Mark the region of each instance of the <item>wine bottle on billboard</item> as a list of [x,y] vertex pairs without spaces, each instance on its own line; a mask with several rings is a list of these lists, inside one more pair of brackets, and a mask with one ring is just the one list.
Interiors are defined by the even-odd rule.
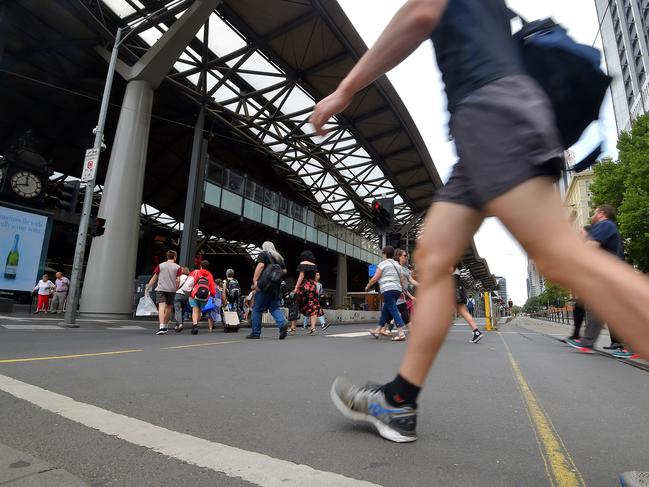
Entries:
[[16,279],[17,269],[19,261],[18,242],[19,244],[19,235],[15,234],[13,246],[10,251],[7,257],[6,262],[4,273],[4,279]]

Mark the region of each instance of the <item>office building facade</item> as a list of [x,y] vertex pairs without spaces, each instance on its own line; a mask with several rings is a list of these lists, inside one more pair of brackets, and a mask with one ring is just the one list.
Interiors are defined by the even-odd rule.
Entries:
[[612,98],[618,132],[630,130],[632,121],[640,115],[649,111],[649,40],[649,0],[595,0],[607,68],[609,73],[614,79],[611,86]]
[[539,296],[544,290],[545,286],[545,282],[543,276],[539,272],[537,267],[534,261],[528,258],[527,273],[528,275],[527,280],[527,284],[528,298]]

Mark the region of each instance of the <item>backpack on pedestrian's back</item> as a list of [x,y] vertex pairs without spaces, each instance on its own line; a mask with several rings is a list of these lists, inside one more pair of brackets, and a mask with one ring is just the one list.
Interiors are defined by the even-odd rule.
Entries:
[[257,284],[258,288],[263,292],[268,293],[270,292],[275,293],[279,293],[279,292],[284,275],[284,269],[280,264],[274,261],[273,257],[269,254],[267,254],[270,262],[266,264],[260,277]]
[[202,300],[207,300],[210,295],[210,291],[209,280],[207,276],[201,275],[196,281],[190,295],[193,299]]
[[241,290],[239,282],[234,278],[227,281],[226,290],[227,297],[229,302],[238,304],[240,299],[241,294]]
[[[589,125],[599,119],[600,108],[612,79],[601,70],[601,53],[595,48],[575,42],[563,27],[550,18],[528,22],[518,14],[510,9],[510,18],[520,18],[524,26],[514,36],[521,49],[524,66],[528,74],[535,79],[546,93],[554,109],[558,130],[564,150],[575,144]],[[601,150],[601,145],[581,162],[575,165],[582,171],[594,163]]]

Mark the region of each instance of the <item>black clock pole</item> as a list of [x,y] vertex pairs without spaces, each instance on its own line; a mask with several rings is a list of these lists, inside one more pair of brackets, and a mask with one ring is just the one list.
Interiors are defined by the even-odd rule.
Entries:
[[[69,292],[64,320],[65,324],[71,327],[76,327],[76,317],[79,299],[80,281],[82,273],[88,229],[91,213],[92,203],[97,172],[97,165],[100,157],[96,157],[94,174],[87,183],[75,250]],[[95,132],[94,149],[101,150],[110,94],[112,86],[122,30],[118,27],[112,52],[103,94],[98,122]]]

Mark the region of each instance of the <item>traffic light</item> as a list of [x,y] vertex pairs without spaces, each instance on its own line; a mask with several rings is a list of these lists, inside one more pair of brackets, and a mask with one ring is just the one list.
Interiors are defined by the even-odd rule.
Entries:
[[79,181],[64,181],[61,186],[58,201],[56,207],[65,212],[72,213],[76,213],[78,202],[80,183]]
[[394,219],[394,198],[381,198],[373,201],[371,206],[372,218],[372,223],[376,228],[379,231],[383,232],[387,230],[392,226]]
[[91,235],[94,237],[98,237],[104,234],[105,230],[105,226],[106,220],[102,218],[97,217],[92,224]]

